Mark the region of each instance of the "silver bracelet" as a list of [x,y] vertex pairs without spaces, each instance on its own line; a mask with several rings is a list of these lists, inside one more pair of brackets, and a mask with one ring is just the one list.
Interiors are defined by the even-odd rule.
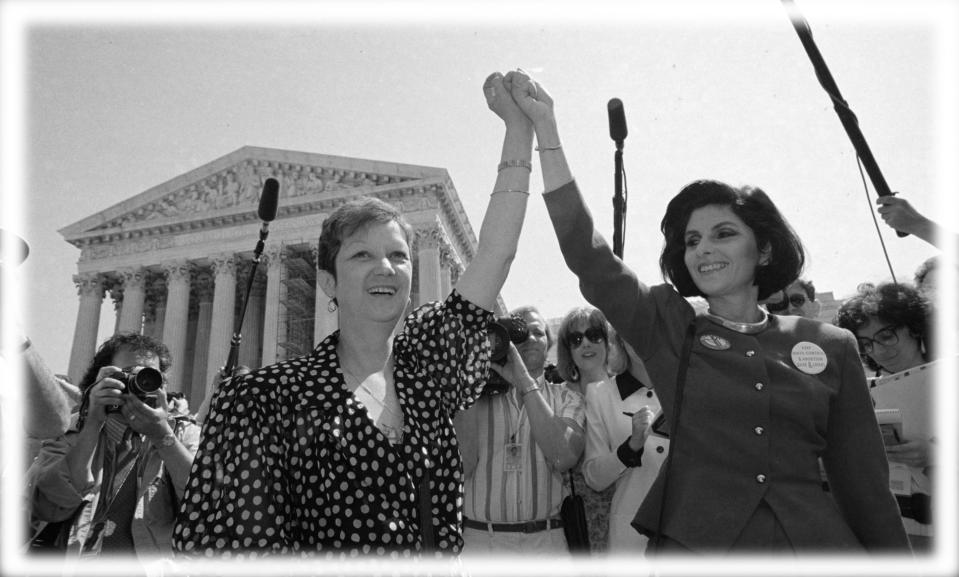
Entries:
[[525,190],[513,189],[502,189],[500,190],[494,190],[491,194],[491,196],[496,194],[503,193],[520,193],[528,196],[529,192]]
[[530,387],[522,392],[521,395],[522,398],[525,398],[525,396],[535,391],[537,391],[541,390],[541,388],[538,383],[534,383],[533,386]]
[[562,144],[558,144],[554,146],[536,146],[535,149],[538,153],[539,152],[554,150],[558,150],[562,148]]
[[513,159],[511,160],[505,160],[498,164],[498,172],[500,172],[506,168],[511,167],[515,167],[524,168],[532,173],[532,166],[530,161],[521,159]]

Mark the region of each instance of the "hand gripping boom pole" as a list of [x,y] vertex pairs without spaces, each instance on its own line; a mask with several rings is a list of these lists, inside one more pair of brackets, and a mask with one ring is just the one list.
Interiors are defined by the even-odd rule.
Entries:
[[[842,96],[813,38],[811,28],[792,0],[781,0],[787,12],[805,50],[814,68],[818,80],[831,99],[836,112],[879,197],[893,195],[859,126],[858,119]],[[898,236],[903,237],[908,233],[897,232]]]

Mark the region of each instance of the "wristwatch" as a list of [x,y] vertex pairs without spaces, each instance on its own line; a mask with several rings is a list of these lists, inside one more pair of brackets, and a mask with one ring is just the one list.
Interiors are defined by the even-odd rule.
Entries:
[[159,447],[165,448],[173,446],[177,441],[176,437],[171,433],[167,433],[162,439],[154,443]]

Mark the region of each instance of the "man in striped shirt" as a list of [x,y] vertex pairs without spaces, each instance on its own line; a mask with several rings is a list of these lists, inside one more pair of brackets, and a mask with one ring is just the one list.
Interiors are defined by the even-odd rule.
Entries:
[[481,398],[472,408],[459,415],[455,422],[464,465],[465,481],[464,524],[464,555],[551,553],[568,553],[559,513],[564,495],[563,474],[577,463],[584,449],[585,408],[582,396],[561,384],[550,383],[544,379],[547,352],[552,343],[546,321],[536,308],[527,305],[512,311],[526,321],[530,336],[525,342],[512,346],[504,366],[496,368],[512,386],[505,393]]

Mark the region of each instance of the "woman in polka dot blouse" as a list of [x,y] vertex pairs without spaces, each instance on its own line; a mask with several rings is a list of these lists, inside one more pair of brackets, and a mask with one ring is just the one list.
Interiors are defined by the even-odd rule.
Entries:
[[489,75],[483,87],[489,107],[506,125],[501,161],[474,257],[445,301],[425,304],[401,321],[410,301],[412,231],[396,208],[376,199],[350,202],[337,208],[323,224],[318,251],[318,283],[329,298],[329,308],[338,312],[338,329],[308,355],[254,371],[221,387],[214,397],[174,531],[173,544],[181,558],[223,557],[248,558],[280,554],[347,558],[365,554],[410,557],[422,554],[457,555],[461,548],[462,466],[451,417],[475,401],[490,366],[486,331],[497,294],[505,281],[524,219],[528,194],[532,140],[532,125],[515,104],[533,84],[512,85],[513,73]]

